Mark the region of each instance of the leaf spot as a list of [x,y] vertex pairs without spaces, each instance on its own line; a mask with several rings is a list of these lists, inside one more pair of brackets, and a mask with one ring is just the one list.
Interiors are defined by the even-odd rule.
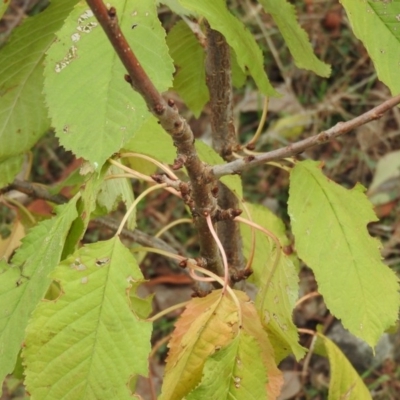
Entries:
[[55,68],[55,72],[58,73],[62,71],[66,66],[70,64],[71,61],[77,57],[77,47],[73,45],[68,51],[68,52],[65,57],[61,61],[56,63]]
[[97,259],[96,262],[96,266],[101,267],[107,264],[108,262],[109,264],[110,258],[108,257],[103,257],[105,258]]
[[81,36],[80,35],[79,33],[75,33],[71,35],[71,38],[72,42],[76,42],[75,43],[79,41]]
[[89,9],[87,10],[82,14],[80,16],[78,19],[78,23],[80,24],[84,22],[85,20],[90,18],[93,17],[93,12]]
[[395,15],[397,16],[395,17],[397,21],[399,21],[400,23],[400,14],[397,14],[399,15]]
[[77,27],[77,30],[81,32],[88,33],[89,33],[98,25],[97,22],[92,21],[94,22],[89,22],[89,23],[85,25],[81,25]]
[[239,389],[240,387],[241,378],[236,376],[233,378],[234,382],[235,388]]
[[87,284],[88,282],[88,277],[84,277],[81,279],[81,283],[83,284]]

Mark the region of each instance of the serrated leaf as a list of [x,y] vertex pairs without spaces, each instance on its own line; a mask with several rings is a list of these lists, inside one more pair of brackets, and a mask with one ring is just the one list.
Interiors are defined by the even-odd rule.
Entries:
[[191,30],[184,21],[180,21],[168,32],[167,43],[170,49],[170,54],[178,68],[174,80],[173,88],[180,96],[197,119],[198,118],[204,106],[209,101],[209,92],[206,84],[205,69],[204,63],[205,61],[205,51]]
[[261,350],[255,338],[244,332],[239,332],[230,344],[207,359],[203,372],[203,378],[199,386],[190,393],[186,398],[188,400],[205,400],[203,399],[216,400],[233,399],[240,400],[254,400],[271,399],[271,397],[267,397],[266,385],[267,379],[267,372],[261,356]]
[[400,3],[397,1],[382,1],[368,0],[366,1],[342,0],[340,1],[345,9],[351,24],[354,34],[362,41],[368,52],[374,64],[379,79],[387,85],[394,96],[400,93],[400,81],[398,78],[398,71],[400,59],[400,53],[399,49],[400,41]]
[[[133,203],[134,199],[132,186],[128,178],[114,178],[112,179],[105,179],[99,190],[97,197],[97,201],[100,206],[105,208],[108,214],[109,213],[115,210],[121,201],[125,204],[126,209],[129,209],[130,205]],[[127,223],[127,225],[130,230],[134,230],[136,225],[136,210],[130,214]],[[118,166],[111,165],[105,177],[123,173],[124,171],[117,167]]]
[[59,29],[65,18],[78,0],[67,0],[60,2],[52,2],[46,10],[34,17],[28,18],[20,27],[16,28],[10,40],[0,51],[0,97],[1,101],[0,116],[0,161],[0,187],[12,181],[18,172],[22,162],[22,154],[31,148],[36,141],[43,135],[50,125],[44,103],[44,98],[42,94],[43,82],[43,56],[53,41],[55,31]]
[[328,357],[330,365],[330,374],[329,393],[328,400],[336,400],[340,399],[351,400],[365,400],[372,399],[370,392],[360,377],[351,364],[339,348],[330,340],[325,336],[319,333],[315,349],[316,353],[323,356]]
[[15,362],[23,341],[26,327],[31,313],[37,304],[44,296],[50,283],[48,275],[60,260],[66,236],[74,219],[77,218],[76,205],[79,195],[72,198],[67,205],[58,207],[56,217],[42,222],[29,231],[28,235],[22,240],[23,244],[17,251],[12,260],[12,265],[0,275],[0,378],[1,382],[7,374],[12,372]]
[[297,67],[313,71],[316,74],[323,77],[329,77],[331,70],[330,66],[319,60],[315,55],[308,38],[306,32],[302,29],[297,20],[294,6],[285,0],[260,0],[260,3],[263,7],[265,11],[271,15],[278,27],[293,57]]
[[283,382],[282,375],[276,365],[273,348],[265,331],[258,317],[257,312],[253,304],[245,293],[240,291],[234,291],[240,306],[242,319],[241,326],[233,340],[224,348],[218,351],[208,358],[204,366],[202,382],[186,397],[187,400],[206,399],[218,400],[225,399],[267,399],[271,400],[276,399],[279,394]]
[[228,9],[224,0],[205,0],[201,1],[195,0],[179,0],[179,3],[188,9],[194,11],[207,19],[211,27],[223,34],[227,42],[236,53],[238,63],[242,70],[249,73],[253,78],[260,92],[266,95],[275,96],[279,95],[271,85],[264,70],[262,53],[253,36],[238,19],[231,14]]
[[[85,2],[81,1],[75,8],[57,34],[58,39],[51,48],[46,58],[45,77],[45,88],[46,100],[54,127],[62,145],[88,160],[96,166],[102,166],[108,157],[119,150],[135,133],[150,116],[143,99],[123,79],[125,69],[115,53],[104,33]],[[117,11],[121,27],[140,62],[159,91],[164,91],[171,86],[173,67],[165,41],[165,33],[158,19],[154,0],[143,0],[134,4],[126,0],[116,0],[113,4]],[[97,67],[93,74],[93,66]],[[133,25],[137,26],[132,30]]]
[[41,303],[37,308],[27,329],[26,346],[22,354],[26,364],[26,385],[33,398],[84,400],[119,399],[131,399],[129,384],[132,374],[147,375],[148,357],[150,350],[151,323],[141,320],[132,308],[129,297],[130,288],[144,280],[137,263],[126,247],[116,237],[104,242],[86,245],[60,264],[51,275],[60,285],[63,291],[58,299]]
[[211,355],[218,349],[230,343],[236,334],[238,327],[238,312],[235,304],[229,295],[221,295],[221,290],[217,290],[203,298],[195,298],[189,304],[178,321],[169,344],[169,351],[160,400],[181,399],[188,393],[200,382],[202,370],[207,357]]
[[[252,266],[253,272],[251,280],[258,288],[256,300],[256,306],[263,318],[262,322],[266,328],[274,347],[277,362],[292,352],[298,360],[304,356],[305,350],[299,343],[297,329],[292,319],[292,314],[298,295],[298,272],[291,258],[281,251],[279,261],[274,270],[274,263],[277,255],[275,243],[260,232],[256,230],[256,248]],[[283,247],[289,242],[285,234],[285,228],[281,220],[265,207],[247,204],[253,221],[275,234]],[[251,250],[252,243],[251,228],[242,223],[241,230],[244,250],[244,254],[248,256]]]
[[343,325],[355,335],[374,347],[383,332],[395,323],[400,303],[398,291],[399,287],[396,276],[381,260],[380,243],[368,233],[367,224],[377,219],[361,185],[357,186],[351,190],[347,190],[325,177],[319,168],[317,162],[305,161],[296,164],[291,173],[289,197],[289,214],[299,256],[314,271],[320,292],[323,296],[328,307],[334,315],[342,320]]

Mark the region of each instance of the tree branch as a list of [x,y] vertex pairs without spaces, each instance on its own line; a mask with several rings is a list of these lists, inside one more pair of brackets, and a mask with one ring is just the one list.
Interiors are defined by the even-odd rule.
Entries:
[[[41,185],[15,179],[14,182],[6,187],[1,189],[0,193],[4,194],[12,190],[15,190],[25,194],[33,198],[42,199],[57,204],[64,204],[68,202],[68,198],[60,194],[54,195],[49,192],[48,189]],[[176,254],[176,250],[161,239],[152,237],[141,231],[136,229],[133,232],[127,229],[123,229],[121,235],[131,240],[144,246],[157,248]],[[105,226],[113,231],[117,231],[119,226],[119,222],[109,217],[98,217],[92,221]]]
[[266,162],[275,161],[301,153],[307,149],[327,142],[333,139],[365,124],[371,121],[381,118],[384,113],[400,103],[400,95],[397,95],[365,113],[346,122],[340,122],[329,129],[318,134],[279,149],[253,156],[248,156],[228,163],[223,165],[217,165],[211,168],[211,172],[218,178],[226,175],[237,174],[248,168],[266,163]]
[[[207,47],[206,48],[206,81],[210,95],[210,100],[209,104],[211,112],[212,144],[214,149],[227,161],[233,160],[232,152],[236,150],[237,144],[237,137],[233,121],[233,101],[231,72],[230,49],[223,35],[217,31],[211,29],[210,25],[206,22]],[[217,222],[216,227],[216,231],[225,251],[230,269],[231,274],[236,274],[237,271],[244,269],[245,265],[244,259],[242,251],[240,228],[231,218]],[[239,209],[239,203],[237,198],[222,182],[218,182],[218,205],[222,210],[235,209]]]
[[206,262],[209,270],[219,275],[223,275],[223,268],[217,246],[209,230],[204,217],[205,213],[215,214],[217,207],[216,201],[211,194],[211,190],[215,185],[213,176],[199,158],[194,145],[194,136],[185,119],[180,116],[173,100],[166,101],[157,90],[146,73],[129,45],[118,24],[116,9],[112,6],[108,10],[102,0],[86,0],[89,6],[105,32],[128,73],[125,78],[144,99],[150,112],[158,119],[161,125],[172,137],[174,144],[177,148],[178,158],[183,159],[192,187],[192,195],[196,209],[192,210],[194,222],[199,233],[200,249],[200,254]]

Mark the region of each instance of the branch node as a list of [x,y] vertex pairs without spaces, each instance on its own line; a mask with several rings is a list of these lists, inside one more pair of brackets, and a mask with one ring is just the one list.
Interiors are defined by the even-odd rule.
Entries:
[[163,104],[159,103],[155,105],[154,110],[155,114],[160,115],[162,115],[163,114],[165,110],[165,106]]
[[242,214],[242,210],[240,209],[228,208],[230,209],[222,210],[220,209],[216,210],[216,212],[214,216],[214,220],[217,221],[233,220],[233,219]]
[[115,18],[117,13],[116,12],[116,8],[112,6],[108,9],[108,16],[112,19],[114,19]]
[[253,274],[253,270],[250,268],[243,270],[238,270],[240,271],[235,270],[231,277],[230,276],[232,282],[239,282],[246,279],[252,275]]
[[171,168],[174,170],[178,170],[182,168],[185,164],[187,159],[187,156],[185,155],[179,154],[175,160],[173,165],[171,165]]
[[133,81],[132,83],[132,77],[131,79],[130,75],[126,74],[124,76],[125,81],[131,85],[132,85]]
[[245,157],[245,162],[248,163],[254,160],[255,158],[256,157],[252,155],[248,155],[250,156]]
[[163,179],[162,175],[158,174],[154,174],[149,176],[157,183],[163,183]]

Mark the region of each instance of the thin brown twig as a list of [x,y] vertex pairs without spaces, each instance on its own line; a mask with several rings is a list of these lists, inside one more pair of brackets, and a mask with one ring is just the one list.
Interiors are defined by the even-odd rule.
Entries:
[[[70,199],[60,194],[53,195],[44,185],[42,185],[15,179],[13,183],[0,190],[0,194],[5,194],[11,190],[15,190],[37,199],[42,199],[59,205],[67,203]],[[153,237],[141,231],[136,229],[133,231],[127,229],[123,229],[121,233],[122,236],[144,246],[153,247],[173,253],[177,253],[177,251],[161,239]],[[110,217],[99,217],[92,220],[92,222],[102,225],[114,231],[118,230],[119,223],[120,222]]]
[[391,98],[374,108],[363,114],[345,122],[340,122],[329,129],[318,134],[276,150],[235,160],[226,164],[213,166],[211,170],[215,177],[219,178],[226,175],[237,174],[248,168],[260,165],[272,161],[276,161],[299,154],[307,149],[317,145],[320,145],[363,125],[371,121],[381,118],[383,114],[400,103],[400,94]]
[[125,78],[142,97],[145,101],[149,110],[159,121],[164,130],[170,134],[177,149],[178,156],[185,160],[184,164],[186,168],[191,183],[193,200],[195,204],[194,221],[199,233],[200,251],[202,257],[207,263],[207,268],[219,275],[223,275],[223,268],[218,249],[208,228],[204,217],[204,213],[214,214],[217,209],[216,199],[211,195],[211,190],[215,185],[213,177],[198,156],[194,144],[194,135],[185,119],[181,117],[173,100],[166,101],[157,90],[140,63],[121,30],[118,22],[116,9],[111,6],[108,10],[102,0],[86,0],[89,6],[102,27],[115,51],[128,72]]
[[56,195],[51,194],[47,188],[42,185],[20,180],[16,178],[12,183],[5,187],[0,190],[0,194],[6,193],[12,190],[16,190],[29,196],[35,198],[43,199],[50,202],[57,204],[62,204],[67,202],[68,198],[60,194],[54,194]]

